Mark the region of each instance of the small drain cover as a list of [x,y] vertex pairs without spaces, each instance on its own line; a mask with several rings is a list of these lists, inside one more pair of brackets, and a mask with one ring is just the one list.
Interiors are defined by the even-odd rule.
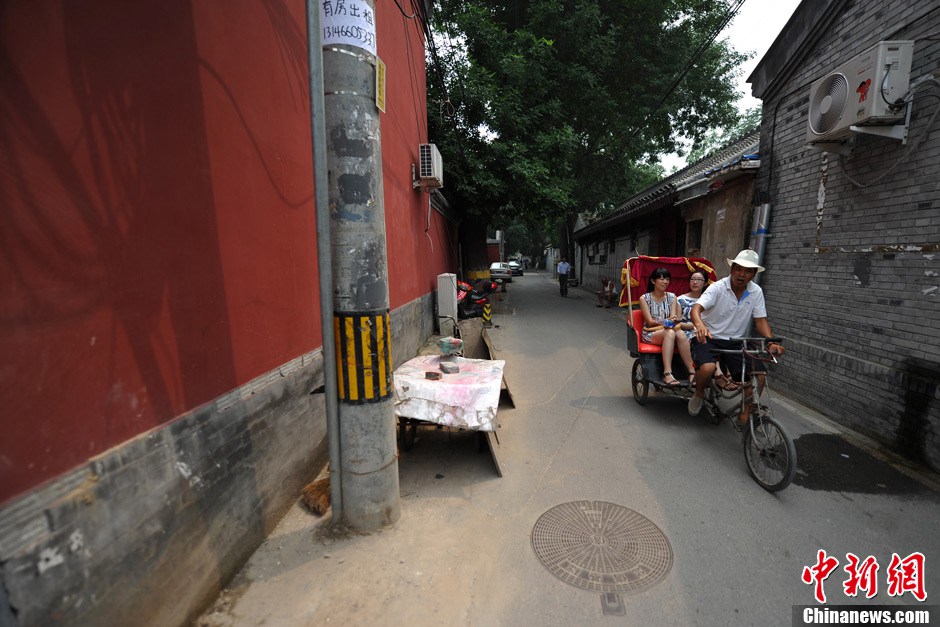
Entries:
[[577,501],[559,505],[545,512],[537,521],[532,531],[532,543],[535,553],[546,568],[562,581],[584,589],[602,592],[639,592],[663,580],[673,565],[673,554],[671,545],[661,530],[641,514],[624,507],[602,501]]

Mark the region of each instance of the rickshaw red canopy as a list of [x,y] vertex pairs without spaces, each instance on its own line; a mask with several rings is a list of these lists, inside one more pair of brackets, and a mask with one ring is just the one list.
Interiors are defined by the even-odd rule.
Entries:
[[704,258],[692,257],[659,257],[641,256],[630,258],[624,262],[621,277],[622,288],[620,296],[620,307],[626,307],[632,305],[638,305],[638,301],[641,295],[647,291],[647,283],[650,275],[656,268],[665,268],[670,272],[671,278],[668,291],[680,295],[689,291],[689,278],[694,271],[699,270],[706,272],[710,282],[718,281],[712,262]]

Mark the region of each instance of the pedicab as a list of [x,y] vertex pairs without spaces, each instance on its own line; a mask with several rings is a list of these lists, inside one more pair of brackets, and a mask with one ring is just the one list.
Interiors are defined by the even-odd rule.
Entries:
[[[786,429],[773,416],[767,372],[762,390],[756,374],[743,366],[735,378],[742,383],[722,387],[716,376],[706,389],[700,414],[715,426],[725,420],[737,431],[742,433],[742,445],[745,459],[752,478],[765,489],[772,492],[784,489],[794,478],[797,464],[795,446]],[[705,258],[637,256],[626,260],[622,266],[620,307],[629,308],[628,350],[634,359],[631,375],[631,384],[634,400],[642,406],[646,404],[652,387],[656,394],[678,397],[688,402],[696,388],[689,380],[689,373],[677,354],[673,357],[672,371],[679,384],[664,382],[661,346],[641,341],[644,319],[638,300],[647,290],[649,277],[656,268],[666,268],[671,274],[669,290],[678,296],[688,292],[690,275],[697,270],[706,272],[710,283],[718,280],[713,264]],[[776,363],[776,357],[769,349],[769,343],[781,343],[783,338],[744,337],[731,339],[740,342],[741,349],[716,351],[716,353],[741,353],[745,364],[751,362]],[[738,416],[747,414],[747,420],[740,424]]]

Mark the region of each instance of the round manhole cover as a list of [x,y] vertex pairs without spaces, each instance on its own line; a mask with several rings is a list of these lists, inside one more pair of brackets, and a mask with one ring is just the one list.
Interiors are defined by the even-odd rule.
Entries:
[[670,543],[661,530],[648,519],[633,510],[610,503],[597,501],[577,501],[559,505],[545,512],[535,524],[532,534],[533,549],[544,566],[558,578],[579,588],[602,592],[636,592],[647,588],[663,580],[673,565],[673,553]]

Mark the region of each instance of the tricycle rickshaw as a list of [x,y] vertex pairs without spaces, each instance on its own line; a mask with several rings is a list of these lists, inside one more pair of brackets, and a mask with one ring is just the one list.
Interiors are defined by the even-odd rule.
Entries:
[[[701,413],[716,426],[724,419],[742,435],[743,452],[750,474],[759,485],[771,492],[784,489],[794,478],[797,464],[795,446],[787,431],[773,416],[766,376],[762,389],[755,373],[746,376],[744,368],[735,378],[745,383],[733,389],[723,389],[714,378],[706,389]],[[666,268],[670,273],[669,291],[679,295],[688,292],[690,275],[697,270],[705,272],[711,283],[717,279],[713,265],[705,258],[639,256],[625,260],[621,278],[624,288],[621,293],[620,307],[629,307],[628,323],[631,328],[628,338],[629,353],[635,360],[632,368],[631,383],[634,398],[639,405],[646,405],[651,386],[657,392],[689,400],[694,392],[694,386],[681,373],[689,374],[677,355],[671,368],[681,383],[665,383],[660,346],[642,342],[644,319],[638,300],[645,291],[650,274],[657,268]],[[719,353],[743,353],[745,363],[756,361],[777,363],[767,346],[772,342],[781,342],[782,338],[732,338],[741,343],[741,348],[733,351],[715,351]],[[738,423],[738,416],[746,413],[748,419],[744,424]]]

